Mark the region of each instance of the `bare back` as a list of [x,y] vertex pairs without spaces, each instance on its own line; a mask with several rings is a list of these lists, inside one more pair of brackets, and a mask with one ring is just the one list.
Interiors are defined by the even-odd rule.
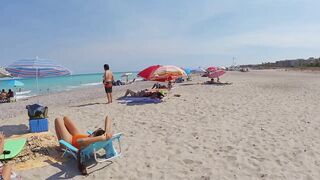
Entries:
[[104,77],[104,81],[107,82],[112,82],[113,80],[113,74],[111,70],[107,70],[106,72],[105,70]]

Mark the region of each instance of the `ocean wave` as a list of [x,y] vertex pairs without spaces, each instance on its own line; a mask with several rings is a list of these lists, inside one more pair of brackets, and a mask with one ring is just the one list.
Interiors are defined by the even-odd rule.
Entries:
[[32,91],[30,90],[27,91],[15,92],[16,95],[28,94]]
[[62,90],[68,91],[76,89],[82,87],[80,86],[68,86],[64,89],[59,91],[64,91]]
[[18,100],[25,99],[35,96],[36,95],[28,95],[30,96],[24,95],[19,95],[14,97]]
[[91,83],[81,84],[81,86],[92,86],[101,85],[103,83],[99,82],[94,82],[96,83]]

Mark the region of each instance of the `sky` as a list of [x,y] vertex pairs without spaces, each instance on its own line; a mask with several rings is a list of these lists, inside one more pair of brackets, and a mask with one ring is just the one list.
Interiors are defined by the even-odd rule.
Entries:
[[320,0],[186,0],[45,0],[30,0],[26,1],[14,0],[0,0],[0,65],[5,66],[19,59],[31,58],[50,59],[70,69],[75,73],[84,73],[99,72],[103,70],[103,64],[108,63],[113,71],[137,71],[154,64],[175,65],[183,67],[230,66],[235,58],[236,64],[253,64],[277,60],[316,57],[320,57],[320,14],[318,10],[320,6]]

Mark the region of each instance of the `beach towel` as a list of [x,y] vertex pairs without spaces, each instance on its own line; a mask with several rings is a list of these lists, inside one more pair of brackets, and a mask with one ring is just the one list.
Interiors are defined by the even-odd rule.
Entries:
[[143,97],[134,97],[126,96],[128,97],[124,97],[120,98],[118,102],[122,104],[140,104],[157,103],[161,103],[162,101],[162,100],[157,98]]

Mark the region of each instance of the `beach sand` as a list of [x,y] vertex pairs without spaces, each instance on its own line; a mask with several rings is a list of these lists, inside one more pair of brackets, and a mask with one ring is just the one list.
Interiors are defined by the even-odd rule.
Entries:
[[[25,179],[57,179],[61,178],[80,179],[170,179],[228,180],[237,179],[246,180],[267,179],[272,180],[285,179],[292,180],[299,179],[316,180],[320,179],[320,74],[278,70],[263,70],[244,73],[240,72],[227,72],[220,81],[230,81],[232,85],[219,86],[215,85],[201,85],[196,83],[207,81],[207,78],[193,77],[193,81],[175,86],[163,103],[155,104],[133,105],[118,104],[116,99],[113,104],[106,104],[105,94],[102,87],[95,87],[37,97],[24,101],[8,104],[0,104],[1,129],[7,135],[19,134],[27,132],[27,112],[24,106],[37,102],[49,106],[50,131],[54,133],[54,118],[66,115],[74,119],[83,131],[103,126],[103,121],[106,115],[112,118],[113,132],[122,132],[124,135],[122,139],[122,156],[114,160],[112,164],[105,163],[101,165],[88,176],[82,176],[77,169],[76,161],[72,159],[66,162],[51,164],[41,168],[17,171]],[[141,82],[130,85],[114,88],[114,98],[124,94],[127,88],[137,90],[152,86],[152,82]],[[176,98],[176,94],[182,95]]]

